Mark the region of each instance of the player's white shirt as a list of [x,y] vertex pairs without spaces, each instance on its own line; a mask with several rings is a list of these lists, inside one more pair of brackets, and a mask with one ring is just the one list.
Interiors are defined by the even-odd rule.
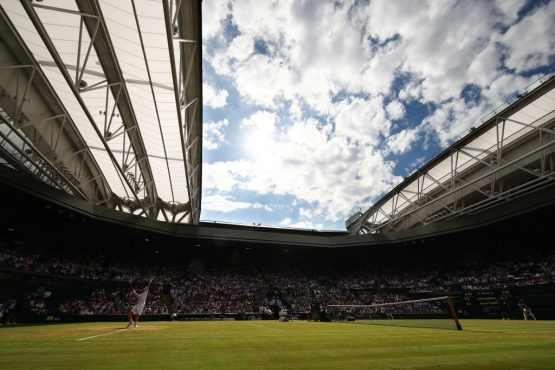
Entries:
[[133,313],[137,315],[142,315],[143,310],[145,305],[147,296],[149,291],[147,287],[141,294],[137,294],[138,298],[138,302],[137,303],[133,308]]
[[145,305],[147,296],[149,292],[149,289],[147,288],[140,294],[138,294],[138,300],[137,305]]

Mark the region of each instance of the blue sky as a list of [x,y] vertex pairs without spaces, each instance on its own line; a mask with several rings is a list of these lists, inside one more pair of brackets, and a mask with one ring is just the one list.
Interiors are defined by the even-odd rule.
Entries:
[[204,124],[202,219],[269,226],[343,230],[346,218],[359,209],[365,210],[381,196],[471,128],[480,124],[480,119],[505,102],[514,100],[518,92],[547,73],[555,73],[555,1],[527,1],[511,0],[489,1],[311,1],[203,0],[203,54]]

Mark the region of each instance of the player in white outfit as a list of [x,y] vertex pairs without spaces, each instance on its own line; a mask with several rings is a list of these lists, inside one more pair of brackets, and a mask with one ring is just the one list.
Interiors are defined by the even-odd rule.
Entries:
[[142,314],[146,301],[147,296],[153,279],[150,279],[148,284],[139,295],[133,288],[132,293],[137,298],[137,302],[131,309],[128,314],[129,323],[127,327],[128,329],[132,325],[137,328],[140,315]]

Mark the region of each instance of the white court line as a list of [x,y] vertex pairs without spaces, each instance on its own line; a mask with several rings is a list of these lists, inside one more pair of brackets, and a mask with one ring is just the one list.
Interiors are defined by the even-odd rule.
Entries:
[[[295,334],[288,332],[284,336],[276,335],[214,335],[206,336],[192,335],[182,336],[160,337],[149,337],[149,340],[168,340],[191,339],[205,339],[209,340],[214,339],[222,339],[226,338],[233,339],[248,338],[246,339],[259,338],[280,338],[284,337],[307,338],[324,336],[328,336],[330,335],[322,332],[317,333]],[[349,338],[355,336],[372,336],[383,335],[383,333],[344,333],[346,334],[333,335],[334,338]],[[401,334],[389,335],[387,336],[406,336],[406,334],[415,334],[421,332],[405,332]],[[125,337],[127,338],[121,340],[131,341],[136,340],[143,340],[145,339]],[[335,334],[335,331],[331,332]]]
[[252,326],[254,326],[278,332],[285,332],[285,330],[279,329],[274,328],[263,325],[257,323],[251,322],[247,323]]
[[[305,332],[301,334],[297,334],[293,331],[289,331],[270,327],[249,321],[249,325],[258,327],[272,331],[284,333],[288,336],[299,337],[308,337],[328,335],[327,333],[336,333],[336,331],[321,330],[317,330],[311,333]],[[187,336],[173,336],[169,338],[149,338],[152,339],[162,340],[185,339],[204,339],[227,338],[240,338],[273,337],[277,335],[248,335],[244,336],[240,335],[200,336],[194,335],[194,336],[189,335]],[[335,337],[345,337],[361,335],[365,336],[382,335],[385,333],[379,332],[374,332],[358,331],[350,331],[340,335],[335,335]],[[76,341],[81,341],[98,337],[112,334],[126,330],[126,328],[122,328],[114,331],[78,339]],[[408,334],[422,334],[422,331],[404,331],[401,333],[388,333],[387,336],[404,336]],[[241,333],[233,331],[229,333]],[[411,329],[406,327],[400,327],[406,329]],[[430,333],[424,333],[428,335]],[[125,339],[129,341],[129,338]]]
[[77,340],[77,341],[81,341],[98,337],[103,336],[104,336],[120,332],[127,329],[116,329],[116,330],[106,333],[95,335],[78,339]]

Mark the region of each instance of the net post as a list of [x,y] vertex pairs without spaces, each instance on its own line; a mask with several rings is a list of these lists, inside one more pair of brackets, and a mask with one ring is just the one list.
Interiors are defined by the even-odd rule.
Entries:
[[462,330],[462,326],[460,324],[454,305],[453,301],[450,297],[446,297],[446,302],[449,308],[450,313],[456,325],[457,329],[458,330]]

